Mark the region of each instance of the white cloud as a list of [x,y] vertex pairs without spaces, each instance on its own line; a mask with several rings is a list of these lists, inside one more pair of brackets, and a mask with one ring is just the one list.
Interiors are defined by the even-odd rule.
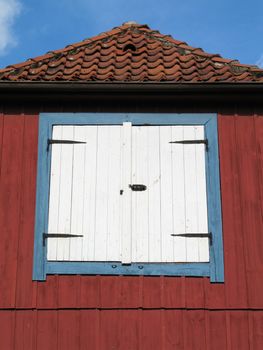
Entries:
[[257,59],[256,65],[258,65],[258,66],[263,68],[263,53],[258,60]]
[[21,4],[19,0],[0,0],[0,55],[4,55],[7,51],[9,48],[14,47],[17,43],[16,39],[13,33],[13,28],[16,17],[20,14],[21,10]]

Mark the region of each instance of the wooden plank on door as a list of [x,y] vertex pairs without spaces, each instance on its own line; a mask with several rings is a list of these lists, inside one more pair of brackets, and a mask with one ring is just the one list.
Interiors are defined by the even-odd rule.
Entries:
[[108,210],[109,185],[108,176],[110,163],[109,162],[109,137],[110,131],[108,126],[98,126],[97,161],[96,189],[95,227],[94,246],[94,261],[106,261],[107,245],[107,232]]
[[180,239],[171,236],[172,233],[174,233],[173,210],[173,183],[172,164],[171,160],[173,145],[169,143],[172,139],[172,130],[171,126],[160,126],[160,170],[161,174],[160,189],[161,194],[160,197],[160,205],[161,225],[160,227],[162,235],[161,247],[162,253],[162,257],[161,255],[162,262],[172,262],[174,255],[174,238],[176,240]]
[[[187,145],[182,145],[184,152],[184,176],[185,198],[185,233],[192,233],[196,232],[197,228],[197,200],[196,177],[196,162],[195,153],[196,145]],[[198,238],[187,238],[187,243],[186,241],[187,249],[186,258],[187,262],[198,262]],[[184,126],[184,140],[195,140],[195,129],[191,126]],[[197,145],[200,147],[205,147],[202,145]]]
[[[84,194],[85,172],[84,173],[85,162],[85,158],[86,144],[73,144],[72,169],[72,178],[71,211],[71,219],[70,230],[72,234],[80,235],[84,235],[83,228],[84,207],[84,203],[85,199]],[[73,238],[68,238],[70,246],[69,256],[69,260],[74,261],[82,261],[82,253],[83,237],[75,237]],[[85,127],[81,126],[73,126],[74,130],[74,141],[86,142],[85,133]]]
[[121,190],[123,191],[122,196],[122,229],[121,252],[121,260],[123,264],[131,263],[132,259],[132,227],[131,198],[132,194],[129,186],[132,182],[131,163],[132,165],[132,130],[131,123],[123,123],[122,146],[122,186]]
[[[149,190],[148,187],[146,191],[132,191],[132,262],[149,262]],[[132,184],[143,184],[149,187],[149,127],[140,126],[132,127]]]
[[149,249],[148,254],[148,261],[151,262],[162,261],[162,255],[161,244],[162,240],[160,208],[161,187],[160,186],[161,177],[160,168],[160,126],[150,126],[148,132],[148,181],[147,185],[148,199],[148,238],[149,240],[148,245]]
[[97,187],[96,183],[97,169],[97,157],[98,135],[98,126],[86,126],[85,129],[85,137],[86,145],[85,149],[84,170],[84,193],[83,216],[83,234],[82,257],[82,261],[90,261],[94,260],[95,254],[94,245],[95,239],[95,235],[96,201],[96,193]]
[[[175,236],[171,237],[171,234],[186,233],[186,204],[185,197],[186,193],[185,184],[185,161],[184,148],[182,144],[171,143],[171,169],[172,183],[171,187],[172,197],[172,209],[173,231],[171,231],[169,235],[172,240],[173,252],[173,261],[180,262],[187,262],[187,238],[183,237],[177,237]],[[184,140],[184,126],[171,126],[171,137],[170,141],[175,142],[173,141]],[[169,143],[169,140],[165,141]]]
[[109,138],[108,142],[109,142],[108,150],[109,154],[109,164],[107,177],[108,183],[107,212],[108,219],[107,220],[107,234],[106,241],[107,239],[106,260],[109,261],[120,261],[121,247],[121,205],[122,201],[121,188],[121,180],[122,164],[121,149],[122,147],[121,142],[122,132],[123,126],[111,126],[110,129]]

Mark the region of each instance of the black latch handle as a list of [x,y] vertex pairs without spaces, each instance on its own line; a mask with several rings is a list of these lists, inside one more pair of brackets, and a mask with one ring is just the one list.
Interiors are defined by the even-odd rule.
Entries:
[[132,191],[145,191],[147,188],[148,187],[142,184],[131,184],[130,183],[129,188],[131,188]]

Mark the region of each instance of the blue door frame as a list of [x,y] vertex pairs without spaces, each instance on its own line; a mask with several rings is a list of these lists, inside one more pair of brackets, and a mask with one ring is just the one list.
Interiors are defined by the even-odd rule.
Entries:
[[[40,113],[38,152],[37,183],[36,208],[34,254],[33,280],[45,280],[47,274],[79,274],[92,275],[96,274],[107,275],[148,275],[157,276],[161,275],[170,276],[208,276],[212,282],[224,282],[223,244],[222,239],[221,201],[220,188],[218,144],[217,114],[185,114],[121,113]],[[51,154],[47,148],[47,140],[52,137],[52,125],[122,125],[125,122],[130,122],[134,125],[203,125],[205,129],[205,135],[208,140],[208,152],[206,152],[206,177],[208,212],[208,224],[209,232],[212,232],[213,241],[210,245],[210,261],[206,263],[150,263],[123,265],[118,262],[63,262],[47,261],[47,254],[46,247],[43,243],[43,233],[47,232],[48,216],[49,182],[50,174]]]

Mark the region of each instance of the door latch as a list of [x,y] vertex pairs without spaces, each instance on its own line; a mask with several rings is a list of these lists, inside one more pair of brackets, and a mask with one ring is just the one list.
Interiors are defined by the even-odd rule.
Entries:
[[145,191],[147,188],[148,187],[142,184],[131,184],[130,183],[129,188],[131,188],[132,191]]

